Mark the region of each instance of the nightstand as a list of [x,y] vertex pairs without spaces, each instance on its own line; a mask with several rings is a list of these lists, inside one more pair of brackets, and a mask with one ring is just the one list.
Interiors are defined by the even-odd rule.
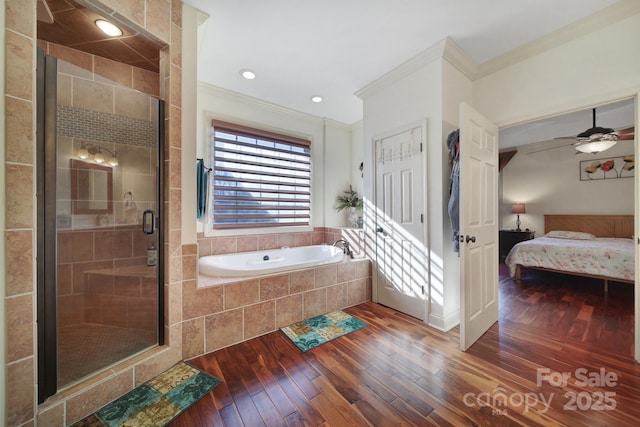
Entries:
[[534,239],[535,231],[528,230],[523,230],[519,231],[512,229],[504,229],[499,231],[499,251],[500,261],[504,262],[505,259],[510,250],[518,243],[524,241]]

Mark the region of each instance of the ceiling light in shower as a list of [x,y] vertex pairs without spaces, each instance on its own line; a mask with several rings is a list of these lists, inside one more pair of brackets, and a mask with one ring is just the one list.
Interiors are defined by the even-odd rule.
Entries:
[[241,71],[240,69],[240,74],[243,78],[248,80],[252,80],[256,78],[256,74],[252,71],[248,69],[242,69]]
[[103,19],[99,19],[94,22],[103,32],[109,36],[114,37],[122,36],[123,34],[122,30],[118,27],[112,23]]
[[315,103],[319,103],[323,101],[323,100],[322,96],[318,95],[315,95],[311,97],[311,101]]

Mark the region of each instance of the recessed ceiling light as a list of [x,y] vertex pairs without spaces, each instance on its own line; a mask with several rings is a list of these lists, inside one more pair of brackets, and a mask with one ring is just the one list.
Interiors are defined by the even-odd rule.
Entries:
[[311,97],[311,101],[315,103],[319,103],[323,101],[323,100],[322,96],[316,95],[315,95]]
[[102,19],[99,19],[95,21],[96,26],[97,26],[106,34],[110,36],[115,37],[122,36],[123,33],[122,30],[112,23]]
[[248,80],[252,80],[256,78],[256,74],[252,71],[248,69],[244,69],[240,70],[240,75],[244,78]]

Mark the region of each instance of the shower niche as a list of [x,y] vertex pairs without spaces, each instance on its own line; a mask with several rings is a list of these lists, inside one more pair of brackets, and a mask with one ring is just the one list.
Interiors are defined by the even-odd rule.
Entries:
[[[163,231],[161,214],[163,165],[164,109],[162,101],[39,51],[38,64],[38,254],[38,379],[40,401],[93,374],[143,351],[163,343]],[[158,250],[158,265],[147,266],[147,251],[152,246]]]

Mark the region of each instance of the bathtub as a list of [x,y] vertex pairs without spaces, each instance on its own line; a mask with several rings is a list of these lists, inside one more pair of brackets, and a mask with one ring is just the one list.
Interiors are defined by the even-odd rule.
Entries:
[[199,269],[199,274],[214,277],[237,277],[265,275],[280,272],[339,262],[343,260],[344,254],[341,248],[324,244],[317,245],[257,251],[205,256],[200,258],[198,263]]

